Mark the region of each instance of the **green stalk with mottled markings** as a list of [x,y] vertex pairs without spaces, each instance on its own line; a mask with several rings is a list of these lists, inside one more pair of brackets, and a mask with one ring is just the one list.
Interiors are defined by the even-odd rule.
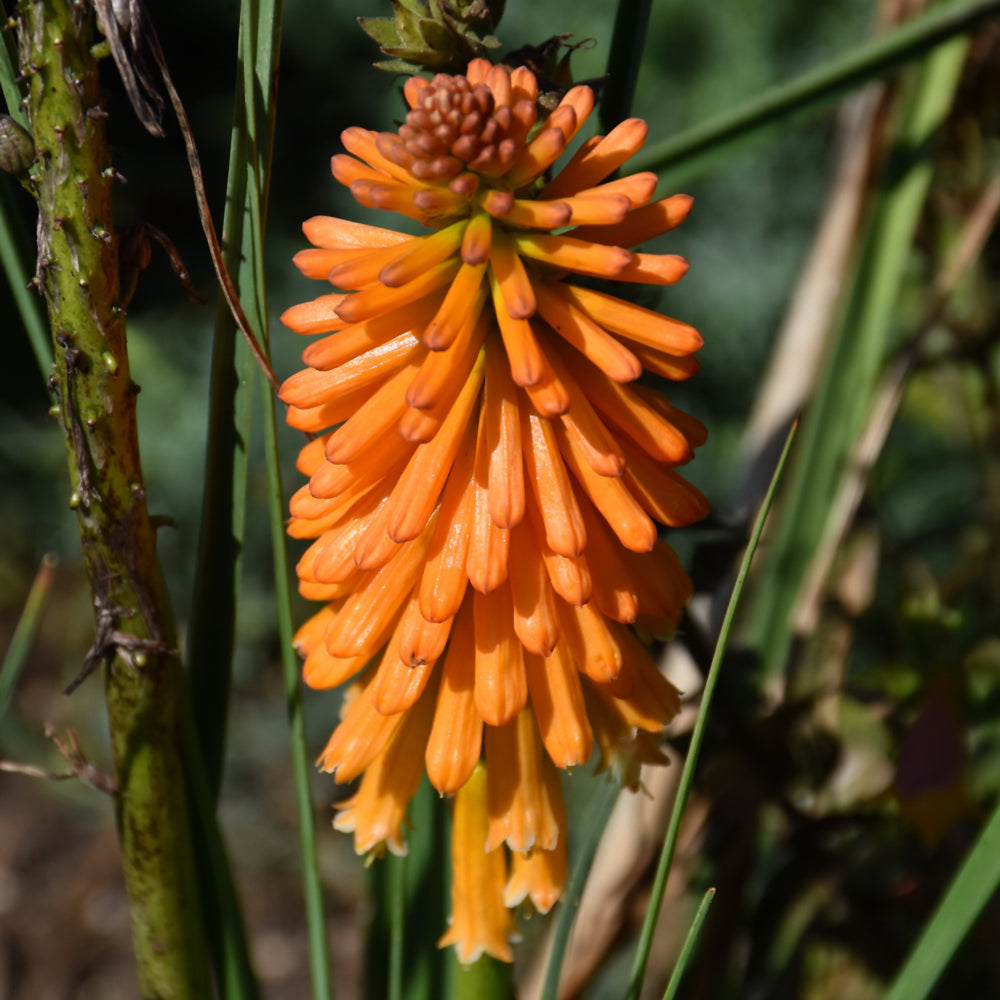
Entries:
[[135,409],[136,385],[131,381],[126,347],[119,242],[112,223],[111,184],[96,60],[90,51],[97,38],[91,4],[61,0],[23,0],[18,8],[20,62],[28,87],[27,113],[38,155],[29,178],[39,209],[39,284],[47,306],[55,354],[52,381],[56,418],[65,436],[70,475],[69,502],[76,511],[95,610],[96,639],[83,671],[107,665],[107,703],[117,786],[116,810],[142,997],[149,998],[210,997],[213,989],[196,889],[183,769],[178,752],[179,662],[172,620],[158,565],[155,532],[148,515],[137,443]]

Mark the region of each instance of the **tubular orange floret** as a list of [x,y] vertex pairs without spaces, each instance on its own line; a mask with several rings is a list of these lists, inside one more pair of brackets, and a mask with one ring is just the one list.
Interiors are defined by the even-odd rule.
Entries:
[[297,333],[308,335],[330,332],[341,329],[347,325],[338,315],[336,310],[343,300],[343,294],[327,294],[308,302],[293,306],[283,312],[280,318],[283,324]]
[[475,634],[475,703],[481,717],[488,726],[502,726],[511,720],[527,703],[527,690],[523,662],[523,651],[512,628],[513,612],[509,587],[501,586],[485,594],[473,590],[473,599]]
[[502,352],[494,339],[486,343],[486,377],[482,404],[486,417],[486,446],[489,457],[488,484],[489,515],[498,527],[510,529],[520,523],[524,513],[525,491],[518,395]]
[[587,718],[579,676],[567,645],[561,640],[548,658],[544,659],[530,653],[524,654],[528,686],[541,737],[549,756],[557,767],[566,768],[586,763],[591,751],[592,731]]
[[482,593],[487,593],[501,585],[507,578],[510,531],[497,526],[490,515],[488,484],[489,454],[486,433],[486,415],[481,409],[477,434],[476,454],[472,482],[474,502],[472,510],[471,529],[466,566],[469,581],[473,588]]
[[444,659],[431,733],[427,741],[425,757],[429,780],[440,794],[456,793],[468,780],[479,759],[482,736],[483,722],[475,703],[475,647],[472,602],[466,599],[456,619],[448,651]]
[[326,249],[372,250],[401,244],[412,240],[412,236],[392,230],[382,228],[333,217],[315,216],[303,223],[302,227],[304,235],[314,246]]
[[572,484],[559,450],[558,441],[550,422],[522,409],[522,439],[526,444],[524,455],[528,478],[544,528],[544,536],[547,544],[554,552],[571,557],[581,554],[586,546],[586,533]]
[[508,941],[514,930],[513,920],[503,900],[503,893],[507,878],[506,865],[503,850],[485,852],[483,848],[489,829],[485,767],[480,766],[456,796],[451,851],[453,877],[452,886],[452,913],[448,930],[438,942],[439,946],[454,945],[458,959],[464,966],[475,962],[484,952],[500,960],[510,962],[512,957]]
[[595,186],[616,170],[644,144],[648,131],[646,123],[640,119],[628,119],[620,123],[605,136],[596,136],[583,145],[561,172],[539,193],[542,198],[562,197]]
[[555,597],[543,561],[533,542],[533,531],[529,525],[523,525],[511,532],[510,549],[509,578],[513,604],[513,627],[522,645],[528,650],[544,657],[551,653],[560,636]]
[[486,727],[485,754],[488,779],[488,805],[490,824],[486,850],[491,851],[505,843],[514,852],[547,851],[555,849],[561,839],[565,824],[565,813],[558,781],[558,773],[544,752],[532,711],[525,708],[513,720],[501,727]]
[[610,227],[590,226],[575,232],[577,238],[626,247],[633,247],[672,230],[686,220],[694,201],[689,195],[677,194],[632,211],[621,223]]

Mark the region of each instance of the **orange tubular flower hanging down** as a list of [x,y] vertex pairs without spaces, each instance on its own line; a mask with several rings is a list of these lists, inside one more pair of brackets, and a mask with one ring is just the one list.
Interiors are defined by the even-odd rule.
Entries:
[[[341,806],[335,826],[353,832],[357,850],[405,852],[404,813],[424,771],[440,794],[457,794],[452,923],[444,939],[467,962],[483,951],[509,961],[507,907],[529,899],[544,912],[558,899],[566,869],[565,817],[557,770],[587,762],[596,739],[602,766],[634,788],[641,763],[663,761],[655,737],[678,710],[678,697],[629,626],[660,636],[672,633],[692,584],[657,529],[692,524],[709,510],[704,496],[675,472],[705,439],[704,427],[637,380],[644,370],[678,381],[695,374],[701,338],[694,328],[576,280],[577,276],[642,284],[671,285],[688,270],[683,258],[630,249],[682,223],[691,205],[683,194],[652,202],[656,177],[649,172],[607,181],[643,144],[647,126],[635,118],[584,142],[552,181],[544,176],[569,145],[594,106],[590,88],[575,86],[536,129],[538,87],[532,72],[474,60],[464,76],[411,77],[404,90],[411,110],[398,134],[347,129],[332,171],[362,205],[408,215],[432,231],[418,237],[321,216],[303,226],[312,246],[295,257],[301,272],[341,290],[288,309],[282,320],[297,333],[325,335],[304,350],[306,369],[284,382],[289,424],[317,436],[301,450],[299,469],[310,481],[291,500],[290,535],[314,540],[298,564],[301,593],[326,605],[296,635],[308,685],[326,689],[352,680],[342,718],[319,762],[339,783],[362,777],[356,794]],[[474,894],[461,886],[488,870]]]

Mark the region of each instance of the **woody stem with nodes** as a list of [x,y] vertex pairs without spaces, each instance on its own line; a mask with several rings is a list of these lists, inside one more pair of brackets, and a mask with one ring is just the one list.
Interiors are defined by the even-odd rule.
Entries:
[[116,811],[142,997],[209,997],[211,980],[195,878],[178,724],[182,703],[181,670],[167,597],[160,578],[154,529],[147,509],[138,449],[135,407],[138,388],[129,376],[118,237],[112,223],[111,195],[114,173],[108,158],[96,60],[91,50],[97,40],[94,10],[87,0],[24,0],[18,7],[19,58],[27,87],[27,111],[37,153],[27,181],[39,210],[37,281],[47,304],[55,357],[49,387],[56,401],[52,411],[65,436],[71,483],[70,506],[76,510],[95,611],[97,636],[78,679],[105,664],[107,705],[116,776]]

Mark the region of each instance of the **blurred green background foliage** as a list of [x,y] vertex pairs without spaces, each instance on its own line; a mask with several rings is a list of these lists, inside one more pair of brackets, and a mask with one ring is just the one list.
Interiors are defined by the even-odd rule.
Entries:
[[[734,640],[715,704],[687,844],[668,903],[682,914],[709,884],[720,889],[686,988],[692,997],[879,998],[1000,790],[1000,366],[997,350],[1000,242],[993,236],[921,343],[894,421],[831,564],[831,573],[778,681],[761,666],[760,650]],[[837,177],[845,116],[833,108],[774,126],[667,174],[664,184],[695,196],[691,218],[655,248],[688,257],[692,272],[659,300],[664,311],[694,324],[705,334],[701,374],[670,392],[675,402],[708,425],[710,440],[688,471],[716,508],[710,522],[671,537],[701,590],[684,635],[697,676],[756,494],[750,485],[746,428],[762,391],[779,392],[764,376]],[[106,83],[116,167],[128,180],[118,188],[119,226],[145,221],[167,233],[211,305],[192,305],[157,248],[129,309],[129,343],[139,398],[140,437],[151,510],[173,522],[160,530],[160,551],[180,628],[185,627],[198,531],[215,292],[177,128],[158,141],[142,132],[109,65]],[[63,698],[92,640],[91,606],[68,501],[64,451],[46,391],[6,286],[0,288],[6,352],[0,375],[0,636],[10,635],[43,554],[55,552],[60,561],[43,622],[0,736],[0,758],[61,768],[42,733],[44,723],[76,730],[89,758],[99,764],[107,753],[99,677]],[[133,995],[126,917],[106,802],[91,788],[0,775],[0,995],[115,998]],[[258,420],[254,425],[236,674],[222,807],[266,996],[299,998],[308,990],[266,509],[266,480]],[[343,127],[387,129],[404,114],[396,80],[369,67],[379,55],[354,18],[387,13],[381,2],[286,4],[266,259],[274,368],[282,379],[296,369],[302,342],[276,321],[283,309],[317,293],[292,265],[304,219],[319,214],[368,218],[328,172]],[[877,18],[872,0],[810,5],[793,0],[725,0],[708,4],[654,3],[633,111],[650,123],[650,142],[671,136],[862,43]],[[922,321],[933,281],[975,199],[999,166],[1000,28],[994,22],[978,34],[951,113],[933,148],[934,180],[911,251],[888,342],[894,351]],[[235,2],[180,1],[150,9],[198,142],[215,221],[222,224],[239,11]],[[361,987],[368,884],[346,838],[329,830],[331,804],[341,791],[319,775],[313,785],[339,997],[376,996]],[[509,2],[499,33],[505,51],[572,31],[577,80],[603,74],[615,13],[608,0]],[[933,997],[1000,996],[1000,907],[991,902]],[[583,994],[595,1000],[619,996],[645,892],[641,869],[607,959]],[[337,714],[336,694],[306,693],[310,746],[319,752]],[[1,195],[30,263],[33,206],[12,181]],[[283,433],[287,491],[300,484],[293,463],[299,437]],[[657,953],[676,953],[677,921],[667,921]],[[572,816],[590,792],[568,788]],[[830,279],[846,287],[850,270],[830,265]],[[891,124],[871,131],[875,152]]]

